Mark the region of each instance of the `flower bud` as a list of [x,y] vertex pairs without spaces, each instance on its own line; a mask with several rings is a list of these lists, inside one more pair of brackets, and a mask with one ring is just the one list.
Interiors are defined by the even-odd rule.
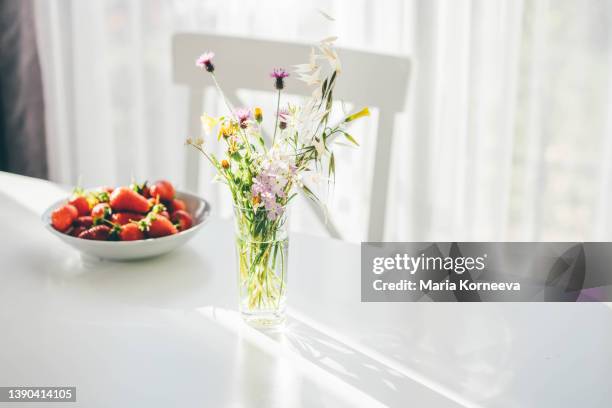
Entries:
[[254,110],[254,114],[255,120],[259,123],[261,123],[263,119],[263,112],[261,108],[260,107],[256,107]]

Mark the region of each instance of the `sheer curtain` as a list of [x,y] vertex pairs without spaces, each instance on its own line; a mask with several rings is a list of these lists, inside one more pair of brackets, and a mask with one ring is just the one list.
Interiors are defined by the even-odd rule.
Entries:
[[[610,158],[612,154],[612,5],[608,2],[593,0],[520,1],[516,0],[436,0],[342,1],[338,0],[266,2],[242,1],[37,0],[37,26],[46,97],[49,165],[52,180],[87,185],[125,183],[132,177],[151,180],[162,176],[182,183],[183,142],[187,131],[187,91],[171,83],[170,39],[173,33],[190,31],[304,42],[311,42],[332,34],[339,36],[338,46],[410,56],[415,70],[408,89],[409,111],[397,116],[391,170],[390,185],[386,235],[388,240],[585,240],[610,239],[612,187]],[[365,123],[354,133],[362,135],[362,149],[344,151],[335,188],[330,197],[330,214],[349,241],[365,239],[368,195],[367,183],[354,183],[354,174],[365,180],[371,168],[374,125]],[[324,235],[324,227],[313,228],[312,215],[302,210],[294,212],[294,229]],[[227,198],[208,181],[201,188],[223,216]],[[323,19],[317,9],[334,16],[334,22]],[[245,52],[245,69],[253,56]]]

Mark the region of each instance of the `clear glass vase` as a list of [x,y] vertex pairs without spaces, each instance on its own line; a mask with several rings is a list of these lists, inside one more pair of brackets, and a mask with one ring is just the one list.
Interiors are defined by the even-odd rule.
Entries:
[[286,301],[288,261],[288,209],[284,207],[272,216],[262,207],[256,209],[234,207],[239,295],[239,309],[244,320],[251,325],[259,327],[276,327],[284,323]]

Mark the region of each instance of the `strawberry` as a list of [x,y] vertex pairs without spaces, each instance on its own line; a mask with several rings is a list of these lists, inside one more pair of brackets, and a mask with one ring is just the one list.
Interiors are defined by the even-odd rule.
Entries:
[[150,207],[150,205],[146,198],[127,187],[119,187],[113,191],[113,192],[110,196],[110,205],[114,211],[125,211],[141,213],[147,213]]
[[147,236],[153,238],[161,237],[174,234],[178,232],[176,227],[172,223],[169,219],[161,215],[153,213],[149,213],[144,219],[138,222],[138,225],[141,230],[147,232]]
[[82,227],[85,229],[90,228],[93,224],[93,217],[91,216],[78,216],[74,222],[75,227]]
[[180,210],[185,211],[187,210],[185,202],[183,200],[177,199],[175,197],[170,204],[170,207],[172,212]]
[[144,233],[140,229],[138,225],[134,223],[129,223],[122,226],[118,236],[121,241],[128,241],[141,240],[145,238]]
[[112,210],[109,204],[107,203],[99,203],[94,206],[91,212],[91,215],[93,219],[93,222],[97,224],[102,220],[107,219],[111,216],[112,212]]
[[51,214],[51,222],[53,227],[58,231],[63,232],[67,230],[72,224],[78,215],[78,211],[76,207],[70,204],[66,204],[53,211]]
[[129,223],[131,221],[138,221],[145,217],[141,214],[129,212],[123,212],[121,213],[117,213],[113,214],[111,218],[112,222],[120,225],[124,225]]
[[74,227],[69,233],[71,236],[78,237],[82,232],[86,231],[86,228],[81,226],[76,226],[78,227]]
[[107,240],[110,236],[111,232],[111,228],[105,225],[98,225],[90,228],[82,232],[78,236],[79,238],[91,240],[98,240],[103,241]]
[[158,197],[162,200],[168,202],[174,199],[175,195],[175,189],[172,184],[168,181],[164,180],[160,180],[152,184],[150,188],[150,195],[153,197]]
[[176,210],[172,215],[172,221],[177,227],[179,231],[183,231],[188,229],[193,226],[193,219],[191,215],[185,211],[181,210]]
[[112,193],[114,189],[112,187],[106,186],[104,186],[99,189],[102,192],[107,192],[105,193],[110,194]]
[[78,215],[80,216],[84,216],[89,215],[90,211],[90,208],[89,203],[87,199],[84,195],[75,195],[69,202],[69,204],[73,205],[78,211]]

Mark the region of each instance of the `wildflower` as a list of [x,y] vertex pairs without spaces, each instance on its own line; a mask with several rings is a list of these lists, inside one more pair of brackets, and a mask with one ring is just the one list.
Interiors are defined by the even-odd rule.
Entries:
[[276,68],[270,73],[270,77],[274,78],[275,80],[275,88],[278,90],[282,90],[284,87],[284,78],[288,77],[290,75],[289,74],[285,69],[281,68]]
[[290,180],[294,179],[296,168],[293,159],[290,155],[281,153],[278,149],[273,148],[268,152],[268,156],[261,163],[259,173],[253,178],[251,188],[251,197],[258,197],[257,205],[261,204],[265,208],[268,220],[274,220],[283,214],[283,207],[281,203],[286,199],[287,195],[286,189]]
[[261,108],[260,107],[256,107],[254,110],[254,114],[255,120],[259,123],[261,123],[263,119],[263,112]]
[[220,129],[220,135],[225,138],[227,138],[232,135],[231,127],[228,125],[223,125]]
[[316,62],[317,60],[320,56],[315,52],[314,48],[311,48],[311,54],[310,52],[309,62],[305,64],[300,64],[294,65],[294,71],[299,74],[305,74],[310,73],[314,71],[318,68],[318,66]]
[[333,43],[339,38],[336,36],[332,36],[325,38],[321,40],[320,41],[321,44],[329,45],[333,45]]
[[278,117],[279,115],[279,128],[282,130],[286,129],[289,116],[289,112],[288,109],[284,108],[279,111]]
[[227,161],[229,160],[224,159],[221,161],[221,165],[223,169],[228,169],[230,166],[229,162]]
[[208,51],[199,56],[196,61],[196,66],[201,68],[205,68],[207,72],[213,73],[214,71],[214,65],[212,64],[212,60],[215,54],[212,52]]
[[331,68],[338,73],[342,72],[341,71],[341,64],[337,54],[333,49],[331,43],[323,42],[318,46],[323,55],[327,60]]
[[237,125],[234,123],[229,122],[231,123],[226,123],[222,125],[219,131],[220,135],[221,136],[226,139],[235,134],[237,130]]
[[204,142],[203,138],[201,137],[194,138],[188,137],[185,142],[188,145],[192,145],[198,148],[200,148],[203,146]]
[[250,109],[249,109],[243,108],[245,109],[240,109],[236,110],[236,116],[239,122],[239,126],[243,129],[246,129],[248,125],[247,121],[251,118],[251,113]]
[[316,68],[313,72],[309,73],[299,73],[299,80],[303,81],[304,82],[309,86],[319,85],[321,82],[321,70],[320,68]]
[[368,107],[366,107],[361,110],[360,111],[355,113],[348,116],[344,119],[344,122],[350,122],[359,118],[366,116],[370,116],[370,112]]
[[201,116],[201,118],[202,128],[206,136],[209,136],[214,128],[219,122],[219,119],[211,116],[205,113]]
[[231,155],[235,153],[239,150],[238,141],[237,137],[235,136],[234,136],[229,139],[229,143],[228,150],[229,155]]

